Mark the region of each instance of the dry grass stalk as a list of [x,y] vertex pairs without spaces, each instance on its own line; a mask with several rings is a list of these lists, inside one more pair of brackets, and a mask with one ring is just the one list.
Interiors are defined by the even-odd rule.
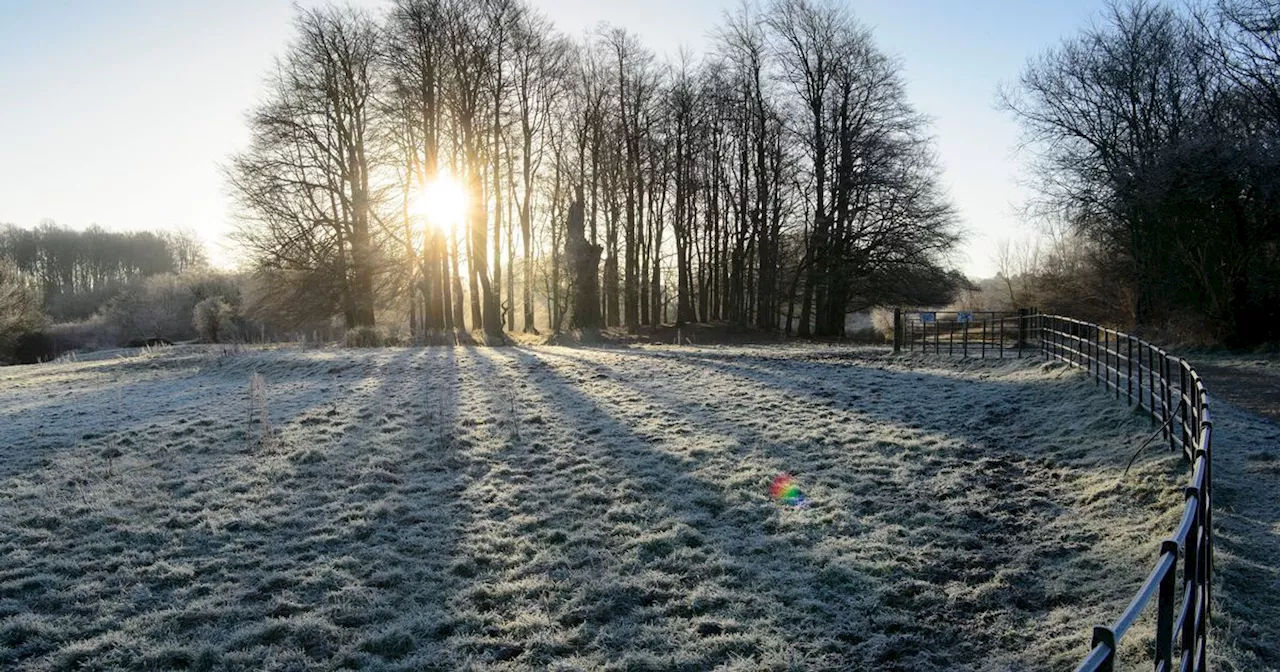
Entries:
[[249,401],[247,434],[252,435],[254,423],[256,418],[258,430],[257,443],[258,447],[268,447],[273,436],[269,418],[267,396],[267,385],[265,379],[259,374],[255,372],[249,378]]

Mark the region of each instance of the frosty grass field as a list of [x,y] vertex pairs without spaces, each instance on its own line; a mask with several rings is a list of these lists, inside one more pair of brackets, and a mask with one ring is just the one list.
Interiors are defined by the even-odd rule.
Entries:
[[[1185,466],[1158,445],[1121,473],[1151,425],[1069,369],[1036,361],[968,362],[890,357],[882,351],[818,346],[584,349],[538,347],[224,352],[216,348],[182,347],[135,356],[0,370],[0,668],[26,670],[115,669],[301,670],[306,669],[1069,669],[1086,650],[1091,626],[1114,619],[1149,570],[1160,541],[1176,525]],[[1217,663],[1239,669],[1264,669],[1275,599],[1248,605],[1229,583],[1218,591]],[[1225,484],[1220,572],[1266,580],[1265,564],[1233,553],[1229,487]],[[800,511],[770,500],[769,482],[783,471],[793,473],[813,505]],[[271,435],[250,421],[252,374],[264,378]],[[1121,655],[1133,662],[1152,646],[1145,622],[1126,640]],[[1274,450],[1274,425],[1238,418],[1236,428],[1261,438]],[[1279,471],[1240,470],[1274,482]]]

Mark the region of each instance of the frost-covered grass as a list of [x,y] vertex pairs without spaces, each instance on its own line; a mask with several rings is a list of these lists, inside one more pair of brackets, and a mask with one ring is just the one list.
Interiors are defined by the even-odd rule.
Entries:
[[[178,348],[132,359],[70,362],[0,370],[0,667],[18,669],[891,669],[1064,669],[1087,651],[1090,626],[1114,619],[1152,566],[1159,542],[1176,524],[1185,472],[1177,457],[1153,449],[1122,479],[1125,463],[1151,426],[1068,369],[1031,362],[952,362],[822,346],[718,348],[438,348],[391,350],[283,350],[222,354],[212,349]],[[814,505],[805,511],[783,508],[768,499],[768,484],[782,470],[794,474]],[[265,378],[271,434],[251,422],[250,377]],[[1152,645],[1146,621],[1130,635],[1122,653],[1133,661]]]

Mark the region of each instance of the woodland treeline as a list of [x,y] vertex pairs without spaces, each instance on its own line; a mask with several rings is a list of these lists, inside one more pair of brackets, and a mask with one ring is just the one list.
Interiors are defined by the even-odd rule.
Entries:
[[1110,4],[1098,23],[1031,61],[1016,84],[1002,94],[1003,105],[1020,121],[1036,167],[1037,214],[1061,223],[1060,242],[1047,249],[1016,245],[1003,250],[1001,265],[1011,299],[1084,317],[1156,329],[1173,328],[1172,336],[1244,346],[1280,339],[1280,5],[1272,0],[1219,0],[1191,5],[1143,1]]
[[280,335],[279,322],[257,308],[252,298],[263,293],[248,277],[209,268],[203,247],[192,234],[180,231],[149,231],[109,232],[95,226],[76,231],[47,220],[32,230],[0,223],[0,364],[46,361],[67,352],[117,346],[148,339],[183,340],[208,337],[194,318],[197,306],[206,301],[220,309],[216,315],[228,327],[212,335],[245,340],[251,336]]
[[109,232],[95,226],[82,230],[69,229],[50,221],[31,229],[0,224],[0,259],[9,260],[15,271],[22,274],[38,293],[43,312],[54,321],[82,320],[90,317],[129,284],[147,277],[169,273],[176,274],[205,265],[207,260],[202,246],[191,234],[180,232],[153,232],[149,231]]
[[[947,263],[958,236],[955,213],[941,189],[927,122],[906,100],[900,63],[879,48],[870,33],[838,1],[778,0],[762,7],[746,4],[727,14],[705,55],[661,60],[625,28],[604,26],[579,39],[561,34],[533,7],[518,0],[397,0],[377,14],[345,7],[299,10],[294,37],[270,74],[262,102],[248,114],[252,144],[229,162],[225,171],[239,205],[238,240],[253,254],[256,273],[271,286],[278,309],[303,321],[340,314],[349,329],[405,320],[414,335],[437,329],[534,330],[713,321],[803,335],[842,335],[848,311],[902,302],[946,303],[963,280]],[[418,204],[444,174],[464,185],[470,204],[459,227],[427,226]]]

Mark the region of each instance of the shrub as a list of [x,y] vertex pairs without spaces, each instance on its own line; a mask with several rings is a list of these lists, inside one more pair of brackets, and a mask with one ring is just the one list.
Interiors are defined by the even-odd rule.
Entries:
[[90,350],[111,347],[116,344],[114,337],[102,316],[97,316],[83,321],[52,324],[46,331],[53,339],[58,352],[66,352],[78,350]]
[[180,274],[165,274],[153,276],[131,284],[104,308],[103,319],[117,342],[122,343],[138,338],[163,338],[174,341],[187,340],[198,336],[194,315],[196,305],[211,297],[221,297],[223,301],[234,307],[240,304],[240,291],[237,277],[212,271],[199,271]]
[[887,308],[874,308],[871,312],[872,330],[885,342],[892,342],[894,338],[894,310]]
[[235,323],[236,317],[234,309],[220,296],[206,298],[193,307],[193,324],[197,337],[206,342],[213,343],[219,343],[221,338],[225,338]]
[[12,362],[20,364],[29,364],[50,361],[58,357],[61,352],[53,338],[48,334],[42,331],[21,333],[16,340],[11,357]]
[[347,331],[344,337],[344,346],[356,348],[367,347],[384,347],[384,339],[382,333],[375,327],[366,326],[351,329]]
[[29,278],[23,274],[11,260],[0,258],[0,362],[16,362],[19,344],[30,349],[34,337],[45,325],[46,319],[42,306],[42,298],[39,290]]

